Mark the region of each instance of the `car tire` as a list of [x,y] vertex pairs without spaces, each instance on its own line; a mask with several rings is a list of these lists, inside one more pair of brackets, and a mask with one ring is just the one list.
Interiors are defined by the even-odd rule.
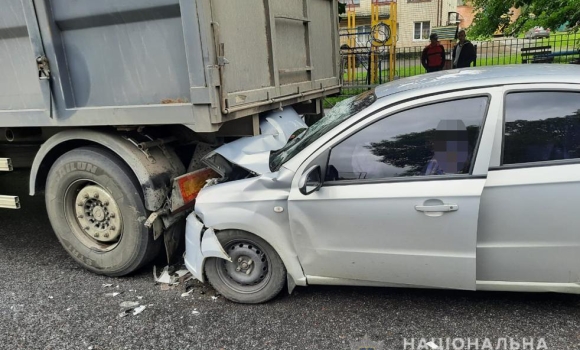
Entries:
[[205,274],[208,280],[215,290],[231,301],[239,303],[254,304],[267,302],[278,295],[286,283],[286,269],[281,259],[274,249],[263,239],[247,232],[238,230],[224,230],[216,234],[219,241],[224,249],[232,259],[232,262],[219,258],[208,258],[205,264]]
[[83,147],[68,152],[58,158],[49,171],[46,184],[45,199],[49,219],[57,237],[65,249],[80,265],[95,273],[111,276],[123,276],[135,271],[153,259],[158,253],[161,247],[161,240],[154,240],[152,231],[146,228],[143,224],[148,215],[144,205],[141,189],[131,169],[112,152],[96,147]]

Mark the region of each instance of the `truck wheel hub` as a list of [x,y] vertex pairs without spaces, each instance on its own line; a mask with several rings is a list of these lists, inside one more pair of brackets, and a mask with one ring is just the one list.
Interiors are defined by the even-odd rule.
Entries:
[[76,197],[77,204],[75,208],[78,222],[84,233],[92,239],[104,243],[111,243],[117,241],[121,234],[122,220],[119,208],[113,197],[106,191],[99,186],[93,185],[89,185],[82,188],[78,193]]

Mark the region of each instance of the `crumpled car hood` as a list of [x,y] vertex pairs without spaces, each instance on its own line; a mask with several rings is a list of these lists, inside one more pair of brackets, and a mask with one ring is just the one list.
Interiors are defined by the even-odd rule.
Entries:
[[276,150],[281,149],[288,141],[290,137],[294,132],[307,126],[297,112],[293,108],[289,107],[281,111],[273,111],[262,116],[260,120],[260,128],[261,134],[256,136],[241,138],[218,148],[204,157],[204,162],[212,167],[212,160],[216,153],[220,155],[232,163],[258,174],[264,174],[270,172],[269,162],[270,152]]

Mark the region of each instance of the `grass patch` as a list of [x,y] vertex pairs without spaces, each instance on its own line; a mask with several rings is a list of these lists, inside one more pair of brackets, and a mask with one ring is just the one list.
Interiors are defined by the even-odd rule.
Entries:
[[[343,95],[339,96],[325,97],[323,100],[323,107],[324,109],[328,109],[333,107],[339,102],[349,97],[350,96]],[[344,87],[343,90],[345,90]]]

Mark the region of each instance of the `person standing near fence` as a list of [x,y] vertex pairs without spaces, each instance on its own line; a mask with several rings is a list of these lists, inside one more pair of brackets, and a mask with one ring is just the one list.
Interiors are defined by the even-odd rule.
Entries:
[[476,58],[476,54],[474,46],[469,40],[466,40],[466,34],[465,30],[460,30],[458,33],[458,43],[454,46],[452,54],[453,68],[461,68],[470,67],[472,62],[474,62]]
[[430,44],[426,46],[423,50],[421,58],[421,62],[424,68],[429,72],[441,71],[445,65],[445,51],[444,47],[440,44],[438,40],[438,36],[435,32],[430,35]]

